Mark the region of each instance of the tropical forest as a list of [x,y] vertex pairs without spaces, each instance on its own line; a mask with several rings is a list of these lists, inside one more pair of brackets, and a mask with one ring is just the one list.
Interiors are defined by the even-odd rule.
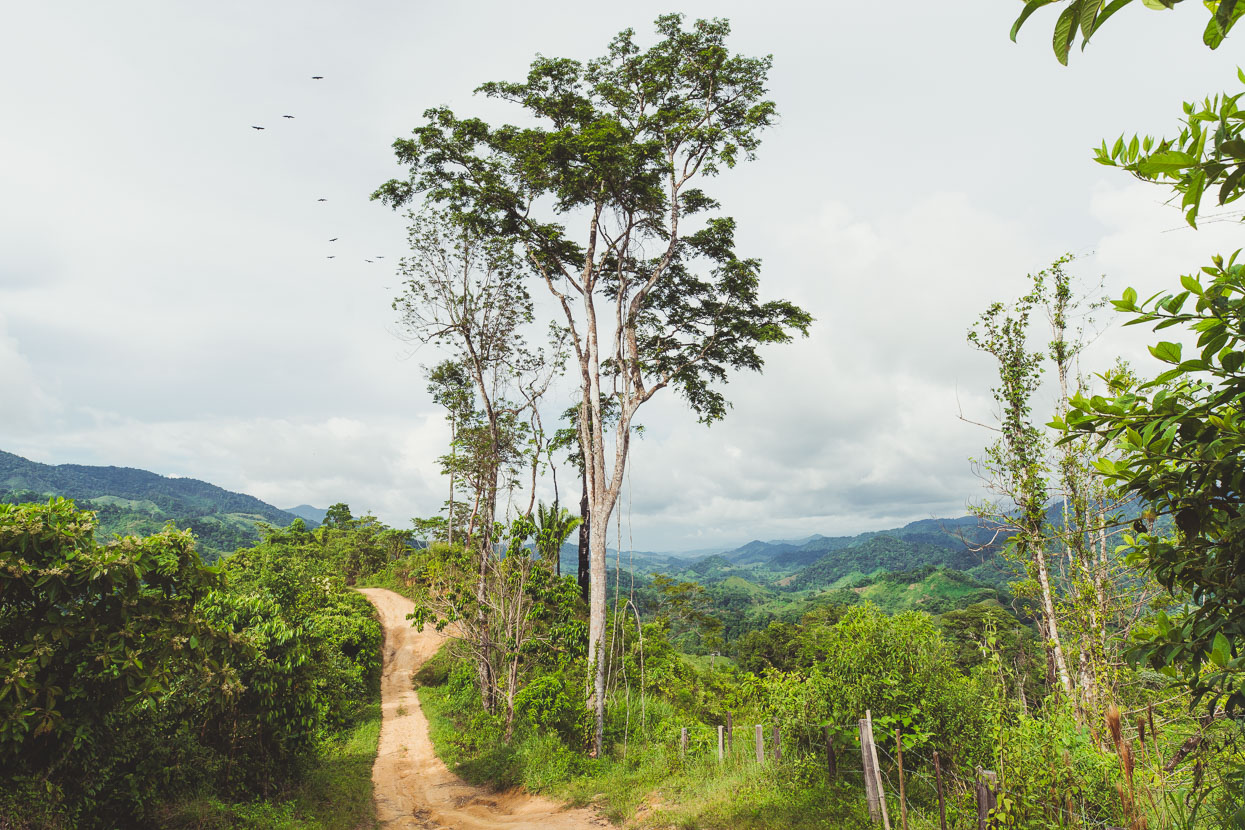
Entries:
[[[276,293],[290,320],[265,310],[265,284],[252,278],[206,330],[166,311],[109,380],[122,390],[73,403],[70,379],[39,378],[40,356],[17,353],[27,333],[16,297],[67,286],[19,283],[24,253],[0,272],[0,459],[0,829],[145,828],[296,830],[547,828],[1181,830],[1245,827],[1245,257],[1203,227],[1241,228],[1245,170],[1245,71],[1205,77],[1183,100],[1152,94],[1167,120],[1117,124],[1107,139],[1060,109],[1085,62],[1113,63],[1148,24],[1179,54],[1222,56],[1245,6],[1229,0],[1022,0],[982,42],[952,32],[954,11],[921,34],[915,6],[851,39],[886,41],[909,29],[996,82],[1030,72],[1050,92],[1023,107],[1084,147],[1069,177],[1121,179],[1203,251],[1152,286],[1117,289],[1079,242],[1040,250],[1036,264],[940,303],[886,288],[886,308],[822,306],[761,266],[749,200],[794,228],[799,197],[775,198],[740,176],[807,123],[774,98],[788,57],[737,15],[610,10],[607,38],[566,9],[533,29],[499,6],[477,16],[481,32],[518,27],[496,55],[461,28],[439,32],[460,56],[388,110],[389,148],[368,138],[369,182],[354,193],[399,253],[356,253],[346,230],[317,244],[318,269],[358,260],[336,295],[289,281]],[[957,327],[932,360],[975,360],[985,385],[954,390],[960,411],[941,411],[914,367],[906,377],[926,421],[942,417],[976,442],[949,477],[927,487],[916,465],[893,477],[849,476],[841,509],[802,499],[863,450],[874,386],[836,387],[835,362],[906,361],[903,336],[949,319]],[[321,306],[348,328],[363,275],[387,295],[386,336],[404,351],[396,366],[423,407],[405,444],[387,441],[381,421],[330,416],[321,432],[279,411],[292,394],[333,412],[361,395],[399,395],[354,352],[340,357],[350,380],[309,345],[335,334],[303,310]],[[827,163],[895,196],[915,163],[930,175],[963,176],[915,116],[898,140],[834,97],[859,79],[834,76],[818,88],[857,150]],[[195,417],[172,415],[155,426],[107,410],[145,375],[163,384],[185,374],[203,386]],[[990,101],[975,101],[958,116],[958,142],[980,141],[973,178],[1003,180],[1028,163],[989,143]],[[364,65],[347,9],[314,6],[307,20],[288,14],[290,44],[339,30],[341,76]],[[227,25],[206,17],[158,48],[168,61],[201,42],[251,44],[243,11]],[[809,340],[854,316],[868,321],[852,348],[826,363],[783,363]],[[252,170],[304,162],[306,217],[334,207],[309,181],[324,172],[292,138]],[[312,120],[305,105],[237,131],[268,143]],[[190,321],[204,289],[165,272],[150,293],[177,291]],[[237,232],[262,221],[274,196],[235,196]],[[381,99],[379,75],[351,75],[350,107]],[[905,464],[955,442],[931,436],[892,448]],[[421,484],[367,484],[410,462]],[[722,432],[747,405],[764,410],[748,432]],[[818,422],[820,393],[854,430]],[[314,218],[284,226],[287,259]],[[338,78],[327,69],[298,81],[318,95]],[[362,142],[341,117],[323,141]],[[143,406],[181,411],[173,387]],[[820,227],[826,253],[853,234]],[[705,480],[747,497],[719,504]],[[922,243],[920,258],[970,256]],[[188,206],[178,222],[192,227],[209,209]],[[801,28],[795,10],[774,8],[786,28]],[[782,372],[781,399],[757,385]],[[878,491],[902,508],[869,511]],[[77,324],[45,319],[59,339]],[[922,108],[919,93],[886,108]],[[69,454],[90,435],[96,454]],[[283,340],[262,352],[268,326]]]

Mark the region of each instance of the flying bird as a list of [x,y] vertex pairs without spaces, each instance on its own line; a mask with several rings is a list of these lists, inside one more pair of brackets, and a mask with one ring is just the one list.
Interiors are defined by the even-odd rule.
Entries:
[[379,259],[383,259],[384,257],[380,255],[378,255],[374,258]]
[[294,119],[295,117],[296,116],[288,115],[284,115],[281,117],[288,119]]
[[324,78],[324,76],[312,76],[312,79],[315,80],[319,80]]
[[323,202],[328,201],[324,198],[320,198],[316,200],[319,202]]
[[330,256],[326,257],[330,259],[335,258],[335,255],[329,255]]
[[264,130],[265,128],[266,127],[260,126],[256,126],[252,125],[252,129],[257,130]]
[[373,263],[373,260],[367,259],[365,259],[365,262],[369,263]]
[[333,238],[327,241],[331,242],[334,242],[338,240],[338,238]]

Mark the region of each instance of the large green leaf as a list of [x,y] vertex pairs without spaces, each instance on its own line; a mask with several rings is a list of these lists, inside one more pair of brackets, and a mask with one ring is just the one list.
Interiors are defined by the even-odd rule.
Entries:
[[1010,33],[1010,39],[1015,43],[1019,31],[1024,23],[1037,9],[1054,2],[1054,0],[1029,0],[1020,14],[1014,23]]
[[1078,13],[1081,4],[1080,0],[1076,0],[1062,12],[1056,22],[1052,44],[1057,58],[1061,64],[1066,66],[1068,62],[1068,52],[1075,36]]

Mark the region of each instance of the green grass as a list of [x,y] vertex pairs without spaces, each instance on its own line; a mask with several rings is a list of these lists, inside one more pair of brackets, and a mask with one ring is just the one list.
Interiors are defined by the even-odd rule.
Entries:
[[371,773],[376,754],[382,716],[379,702],[366,707],[356,725],[336,741],[329,744],[295,789],[268,800],[244,803],[227,803],[214,798],[195,799],[176,805],[160,823],[162,827],[202,830],[224,830],[228,828],[244,828],[248,830],[373,830],[377,827],[372,800]]
[[567,748],[556,735],[521,731],[509,747],[492,734],[479,716],[463,722],[461,700],[457,704],[445,686],[423,685],[418,690],[436,751],[449,768],[470,782],[500,790],[519,786],[577,806],[591,806],[614,823],[635,828],[703,828],[707,830],[762,830],[828,828],[847,830],[869,827],[858,774],[829,785],[819,756],[756,764],[746,729],[737,733],[732,756],[720,764],[710,746],[710,731],[701,726],[686,757],[679,753],[675,712],[666,703],[649,701],[652,731],[649,742],[637,742],[633,735],[625,757],[617,743],[609,757],[597,761]]

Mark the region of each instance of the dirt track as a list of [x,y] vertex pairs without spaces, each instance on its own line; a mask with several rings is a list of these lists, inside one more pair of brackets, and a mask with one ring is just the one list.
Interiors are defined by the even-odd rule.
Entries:
[[382,694],[383,719],[377,757],[373,770],[374,798],[379,825],[386,830],[447,828],[469,830],[491,830],[495,828],[520,828],[560,830],[583,830],[600,827],[608,823],[587,809],[568,810],[553,801],[519,792],[495,793],[469,785],[451,773],[435,754],[428,733],[428,725],[412,686],[412,675],[440,646],[445,637],[429,628],[422,632],[415,631],[405,616],[413,610],[413,602],[386,589],[362,589],[362,593],[376,606],[385,631]]

